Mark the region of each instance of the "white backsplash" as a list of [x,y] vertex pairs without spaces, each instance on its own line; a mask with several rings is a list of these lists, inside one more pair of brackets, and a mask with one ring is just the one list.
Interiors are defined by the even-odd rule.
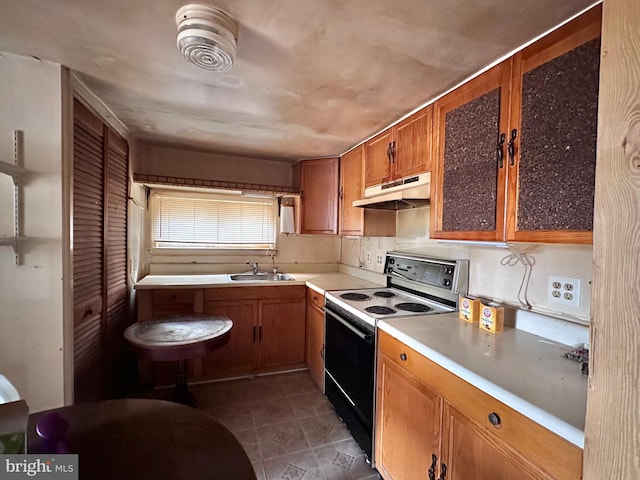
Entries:
[[[533,307],[531,312],[523,311],[518,299],[518,292],[524,272],[524,265],[507,266],[501,265],[501,260],[511,252],[505,248],[439,242],[429,239],[429,207],[401,211],[397,212],[397,237],[386,237],[342,238],[340,260],[343,265],[382,274],[383,266],[375,263],[376,255],[392,250],[470,260],[470,274],[469,291],[471,295],[485,298],[520,309],[516,315],[516,327],[565,344],[588,343],[590,311],[592,268],[592,245],[538,245],[529,252],[535,262],[530,279],[527,297]],[[549,275],[559,275],[581,279],[580,306],[576,308],[555,304],[547,300],[547,285]],[[371,262],[366,262],[367,251],[371,253]]]
[[[275,257],[275,264],[280,272],[318,272],[337,271],[340,258],[340,237],[332,236],[290,235],[278,234],[277,243],[277,253]],[[259,255],[247,253],[238,255],[222,255],[218,254],[204,255],[175,255],[157,254],[149,256],[149,274],[204,274],[233,273],[247,270],[246,261],[258,262],[261,270],[269,271],[274,267],[271,258],[266,254]]]

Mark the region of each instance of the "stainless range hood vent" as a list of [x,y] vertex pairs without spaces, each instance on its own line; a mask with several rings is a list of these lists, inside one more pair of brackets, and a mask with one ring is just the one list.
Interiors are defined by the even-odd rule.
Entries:
[[352,205],[356,207],[375,209],[392,210],[400,210],[421,207],[430,204],[430,173],[426,173],[390,184],[370,188],[365,190],[365,198],[353,202]]

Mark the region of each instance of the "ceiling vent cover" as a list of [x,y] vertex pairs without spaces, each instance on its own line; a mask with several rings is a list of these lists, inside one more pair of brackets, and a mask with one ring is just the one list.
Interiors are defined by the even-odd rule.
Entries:
[[177,36],[177,45],[178,49],[187,62],[195,65],[201,68],[213,71],[227,71],[231,69],[235,60],[238,25],[235,20],[218,8],[210,6],[197,4],[190,4],[182,7],[176,12]]

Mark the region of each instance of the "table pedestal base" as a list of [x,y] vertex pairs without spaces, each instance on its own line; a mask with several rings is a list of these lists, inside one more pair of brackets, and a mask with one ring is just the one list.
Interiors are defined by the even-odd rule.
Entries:
[[183,359],[177,361],[177,371],[176,384],[173,392],[172,401],[189,406],[195,406],[195,398],[192,392],[191,393],[188,389],[185,360]]

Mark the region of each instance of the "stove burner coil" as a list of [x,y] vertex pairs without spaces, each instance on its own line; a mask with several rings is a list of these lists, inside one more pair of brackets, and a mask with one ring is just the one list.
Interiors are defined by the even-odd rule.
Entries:
[[364,310],[369,313],[387,315],[395,313],[395,312],[396,311],[391,308],[384,306],[369,306],[371,307],[366,307]]
[[428,312],[434,309],[433,308],[423,304],[407,302],[408,303],[399,303],[394,306],[400,310],[412,312]]
[[346,293],[342,294],[341,293],[340,298],[347,300],[358,301],[363,301],[368,300],[371,298],[369,296],[361,293],[349,292]]
[[395,296],[395,294],[391,292],[387,291],[378,291],[374,293],[374,296],[385,298],[390,298]]

